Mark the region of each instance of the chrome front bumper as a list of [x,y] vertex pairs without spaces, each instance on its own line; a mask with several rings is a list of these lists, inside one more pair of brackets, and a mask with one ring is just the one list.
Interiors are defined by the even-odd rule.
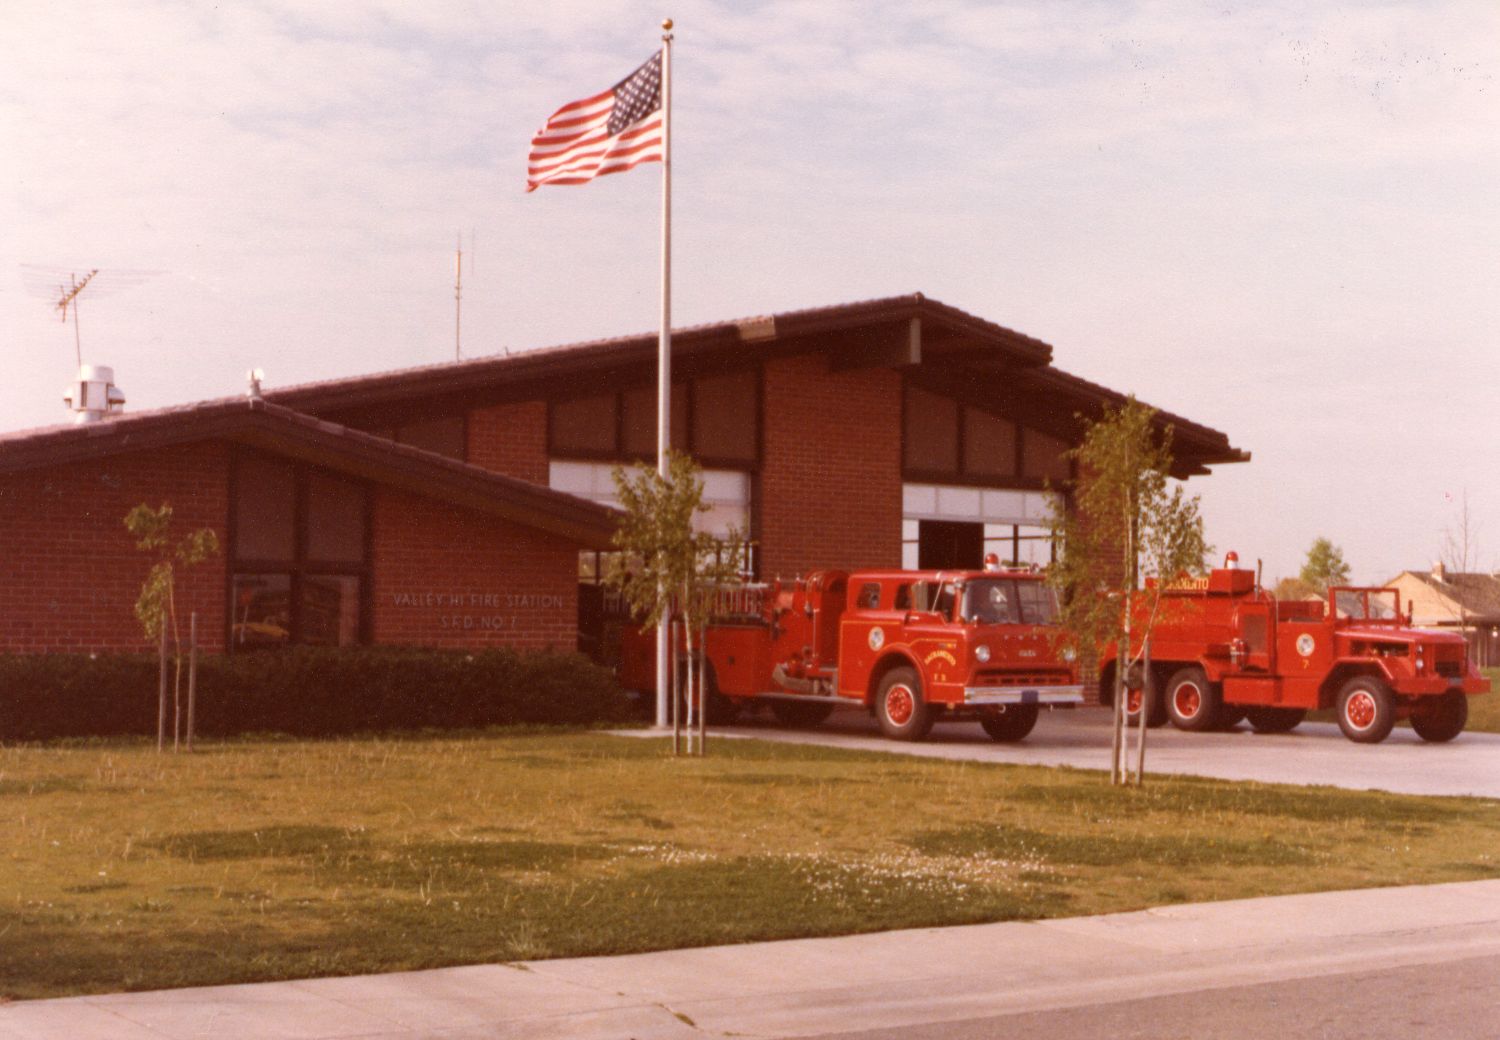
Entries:
[[1001,705],[1024,704],[1050,705],[1061,704],[1080,704],[1084,701],[1082,684],[1065,686],[993,686],[965,687],[964,692],[964,704],[969,705]]

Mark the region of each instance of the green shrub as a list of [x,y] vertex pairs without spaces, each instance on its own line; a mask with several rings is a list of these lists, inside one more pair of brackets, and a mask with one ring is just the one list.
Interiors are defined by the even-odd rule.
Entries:
[[[379,647],[341,649],[302,647],[281,651],[209,656],[200,659],[196,715],[199,736],[222,736],[251,732],[276,732],[313,737],[396,730],[471,728],[523,725],[582,725],[623,719],[629,710],[611,672],[574,653],[491,650],[468,652]],[[72,656],[0,656],[0,740],[24,740],[156,733],[157,701],[157,660],[147,655]]]

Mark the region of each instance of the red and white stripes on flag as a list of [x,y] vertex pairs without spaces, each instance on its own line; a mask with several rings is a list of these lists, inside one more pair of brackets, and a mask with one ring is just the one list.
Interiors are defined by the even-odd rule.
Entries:
[[662,52],[658,52],[612,89],[561,107],[532,139],[528,160],[527,191],[531,191],[543,184],[580,184],[606,174],[625,171],[645,161],[663,161]]

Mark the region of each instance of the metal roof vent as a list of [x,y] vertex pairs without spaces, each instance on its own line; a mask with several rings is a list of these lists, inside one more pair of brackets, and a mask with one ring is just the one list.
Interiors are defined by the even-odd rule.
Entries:
[[124,392],[114,384],[114,373],[112,367],[86,364],[80,366],[77,378],[66,387],[63,396],[64,401],[73,415],[74,422],[79,424],[99,421],[122,412],[126,401]]

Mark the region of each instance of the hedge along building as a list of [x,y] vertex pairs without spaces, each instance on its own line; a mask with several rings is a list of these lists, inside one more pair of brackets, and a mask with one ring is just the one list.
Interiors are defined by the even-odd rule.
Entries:
[[[192,600],[227,644],[329,640],[329,604],[338,603],[340,640],[465,645],[502,641],[596,646],[600,634],[599,553],[608,547],[613,466],[655,456],[657,336],[645,334],[267,391],[265,403],[224,402],[0,439],[0,531],[27,531],[27,546],[0,581],[23,627],[0,620],[0,649],[87,649],[131,646],[129,600],[145,568],[116,524],[134,502],[172,500],[182,528],[217,524],[231,551],[192,576]],[[709,529],[741,528],[757,546],[753,569],[763,578],[821,568],[977,566],[986,551],[1026,563],[1050,559],[1046,491],[1072,479],[1065,453],[1080,437],[1082,420],[1125,397],[1054,368],[1048,344],[916,294],[674,330],[672,440],[704,466]],[[1206,474],[1210,465],[1249,460],[1219,432],[1164,412],[1158,422],[1174,427],[1175,476]],[[342,508],[353,517],[358,499],[371,528],[362,560],[331,567],[320,557]],[[113,546],[108,561],[87,558],[93,540]],[[104,580],[121,587],[103,598],[85,590]],[[279,532],[278,560],[265,559],[272,528]],[[276,604],[294,603],[283,625]],[[455,597],[481,598],[461,611]]]

